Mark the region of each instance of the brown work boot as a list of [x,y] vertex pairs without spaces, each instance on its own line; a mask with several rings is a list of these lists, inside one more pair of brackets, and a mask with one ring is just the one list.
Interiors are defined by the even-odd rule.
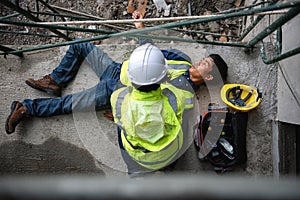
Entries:
[[15,129],[17,125],[21,122],[23,118],[28,116],[28,111],[27,109],[22,103],[18,101],[14,101],[11,105],[11,111],[6,121],[5,127],[6,131],[7,134],[11,134],[11,133],[15,132]]
[[51,95],[57,96],[61,96],[61,88],[54,80],[50,75],[49,73],[48,75],[47,75],[40,79],[36,80],[30,78],[25,81],[25,83],[33,88],[47,93]]

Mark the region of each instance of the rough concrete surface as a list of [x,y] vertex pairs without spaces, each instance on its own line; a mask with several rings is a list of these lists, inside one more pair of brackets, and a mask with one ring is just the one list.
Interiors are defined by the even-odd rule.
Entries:
[[[87,113],[58,116],[47,118],[29,118],[19,124],[15,133],[8,136],[5,132],[5,120],[9,113],[11,101],[22,100],[26,98],[45,98],[50,96],[27,86],[24,81],[30,77],[37,79],[51,72],[58,64],[65,52],[67,47],[62,47],[33,53],[26,53],[23,59],[12,55],[0,58],[0,87],[1,95],[0,99],[2,103],[0,107],[0,174],[29,173],[66,173],[95,173],[107,176],[122,176],[127,174],[122,171],[124,165],[118,151],[115,125],[103,117],[101,112],[89,114]],[[196,44],[174,43],[156,43],[160,48],[176,48],[188,54],[194,62],[212,53],[218,53],[225,59],[229,67],[228,83],[241,83],[256,86],[262,91],[264,97],[260,105],[249,113],[247,133],[247,155],[248,159],[246,165],[238,167],[234,172],[225,173],[225,175],[236,174],[251,176],[272,176],[272,153],[271,149],[272,141],[270,121],[275,118],[276,108],[276,96],[274,88],[276,84],[277,67],[273,65],[268,65],[263,64],[257,49],[247,55],[242,48],[224,47]],[[193,143],[188,150],[178,161],[173,172],[199,174],[203,173],[217,175],[211,169],[211,165],[199,161]],[[63,95],[89,88],[97,83],[97,77],[84,62],[76,78],[63,90]],[[103,44],[99,46],[114,59],[120,62],[128,57],[137,44],[115,44],[112,39],[111,44]],[[204,85],[199,90],[201,114],[205,111],[209,102],[220,102],[219,95],[219,87],[209,91]],[[99,131],[103,133],[104,137],[99,137]]]

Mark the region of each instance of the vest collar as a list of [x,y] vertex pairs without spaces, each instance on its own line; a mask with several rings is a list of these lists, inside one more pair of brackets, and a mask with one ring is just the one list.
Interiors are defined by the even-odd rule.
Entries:
[[162,99],[162,91],[160,87],[156,90],[155,90],[148,92],[142,92],[134,88],[133,89],[131,96],[132,94],[132,99],[137,100],[150,101]]

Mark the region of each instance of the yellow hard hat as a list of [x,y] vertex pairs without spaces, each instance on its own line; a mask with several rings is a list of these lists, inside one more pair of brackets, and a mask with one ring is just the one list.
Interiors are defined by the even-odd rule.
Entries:
[[222,87],[221,92],[221,97],[224,103],[225,103],[230,107],[236,110],[243,111],[241,112],[246,112],[251,110],[255,108],[259,105],[261,101],[262,95],[257,89],[251,86],[240,84],[226,84]]

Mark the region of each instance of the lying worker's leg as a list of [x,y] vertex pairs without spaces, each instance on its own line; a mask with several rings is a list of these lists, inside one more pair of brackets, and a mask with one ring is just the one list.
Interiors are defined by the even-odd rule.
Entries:
[[78,71],[83,61],[87,62],[95,72],[99,78],[109,65],[110,66],[114,61],[105,53],[94,45],[90,43],[80,43],[78,44],[74,44],[70,46],[62,60],[59,65],[55,68],[51,74],[57,84],[62,85],[67,83],[74,78]]
[[116,72],[112,77],[112,74],[106,72],[108,68],[115,72],[115,68],[120,68],[121,64],[115,62],[105,53],[100,49],[89,43],[72,44],[67,51],[60,64],[53,71],[50,75],[47,75],[40,79],[36,80],[30,78],[26,80],[26,84],[34,88],[52,95],[59,96],[61,95],[61,88],[65,85],[75,77],[84,59],[90,66],[100,79],[103,79],[103,75],[106,78],[115,78]]
[[[6,131],[9,135],[15,131],[15,127],[22,121],[24,117],[33,116],[41,117],[45,117],[63,114],[68,114],[74,112],[92,111],[95,110],[108,107],[110,106],[110,97],[116,84],[119,79],[111,79],[99,82],[95,87],[83,91],[78,93],[72,94],[62,97],[52,98],[48,98],[26,99],[22,102],[14,101],[11,106],[11,111],[7,118],[6,123]],[[114,69],[112,72],[115,73]]]
[[34,116],[41,117],[45,117],[63,114],[67,114],[71,113],[75,111],[77,112],[91,111],[103,108],[110,106],[110,97],[116,84],[119,79],[115,80],[109,79],[111,80],[102,81],[92,88],[76,93],[68,95],[63,97],[53,98],[45,98],[29,99],[25,99],[22,103],[28,110],[29,115]]
[[30,116],[45,117],[63,114],[68,114],[72,112],[72,95],[66,95],[68,96],[53,98],[44,98],[30,99],[26,99],[21,103],[27,108],[28,112],[29,117]]

